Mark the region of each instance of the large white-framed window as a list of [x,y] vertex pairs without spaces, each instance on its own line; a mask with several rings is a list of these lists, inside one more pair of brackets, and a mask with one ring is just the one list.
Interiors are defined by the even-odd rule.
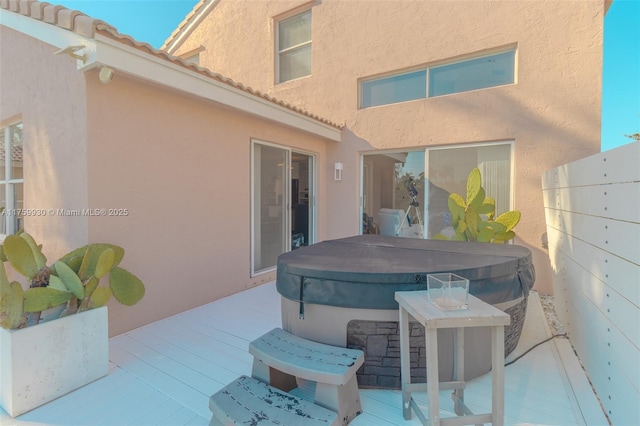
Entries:
[[486,193],[496,201],[496,216],[514,208],[513,161],[513,141],[493,142],[416,148],[412,150],[372,152],[362,155],[362,233],[372,233],[413,238],[432,238],[437,234],[454,235],[448,207],[448,198],[451,193],[466,194],[466,181],[469,173],[475,166],[479,168]]
[[277,22],[276,52],[277,51],[276,67],[277,83],[281,83],[311,75],[312,51],[312,13],[310,9]]
[[24,191],[23,156],[23,122],[15,122],[0,128],[0,234],[5,235],[13,234],[23,227]]
[[442,62],[412,70],[405,70],[391,73],[384,76],[364,79],[360,81],[359,90],[360,95],[359,104],[360,109],[366,108],[469,91],[514,84],[516,77],[516,48],[510,48],[487,54],[475,55],[467,58]]
[[251,276],[272,271],[276,268],[277,259],[280,254],[314,243],[316,239],[316,159],[315,154],[260,140],[251,140]]

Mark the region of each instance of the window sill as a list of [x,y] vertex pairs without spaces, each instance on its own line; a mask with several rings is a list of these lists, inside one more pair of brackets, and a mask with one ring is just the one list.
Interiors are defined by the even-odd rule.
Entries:
[[282,82],[276,82],[275,85],[277,87],[282,87],[282,86],[297,82],[299,82],[302,80],[312,77],[313,74],[309,74],[309,75],[304,76],[289,80]]

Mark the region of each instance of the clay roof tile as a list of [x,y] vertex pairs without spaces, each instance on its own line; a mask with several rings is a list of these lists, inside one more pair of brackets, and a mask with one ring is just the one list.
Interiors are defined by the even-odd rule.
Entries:
[[[86,37],[93,38],[99,34],[159,58],[179,65],[192,71],[210,78],[267,101],[278,105],[338,129],[344,126],[322,118],[303,109],[272,97],[212,71],[174,56],[165,51],[157,49],[146,43],[140,42],[129,36],[118,32],[116,28],[101,20],[93,18],[79,11],[68,9],[64,7],[34,0],[0,0],[0,8],[25,15],[35,19],[40,20]],[[208,0],[201,0],[192,10],[174,33],[172,37],[180,31],[182,26],[186,25],[190,18],[197,14],[200,8],[204,6]]]

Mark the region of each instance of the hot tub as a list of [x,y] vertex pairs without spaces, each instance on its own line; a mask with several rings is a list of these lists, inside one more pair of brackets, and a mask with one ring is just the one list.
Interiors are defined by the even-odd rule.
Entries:
[[[536,280],[530,252],[527,248],[514,245],[412,239],[371,235],[363,235],[318,243],[281,255],[278,260],[276,286],[282,297],[282,316],[283,328],[299,336],[334,345],[365,350],[365,363],[358,373],[359,384],[364,387],[387,387],[396,388],[400,386],[398,315],[398,306],[394,299],[394,291],[426,290],[426,274],[445,272],[452,272],[470,280],[470,293],[510,314],[512,318],[511,324],[505,331],[505,356],[515,348],[522,329],[528,293]],[[490,331],[485,327],[465,331],[465,379],[468,380],[490,371]],[[453,330],[439,330],[440,380],[451,380],[453,373]],[[420,381],[425,361],[424,332],[416,323],[411,329],[411,362],[415,372],[414,381]]]

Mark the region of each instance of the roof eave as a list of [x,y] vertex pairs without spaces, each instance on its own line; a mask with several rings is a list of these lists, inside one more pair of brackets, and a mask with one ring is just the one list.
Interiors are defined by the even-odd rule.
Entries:
[[77,46],[81,45],[86,46],[86,50],[93,50],[94,42],[92,38],[73,31],[69,31],[47,22],[0,8],[0,24],[14,30],[28,35],[60,49],[63,49],[70,46]]
[[196,4],[192,10],[178,26],[161,47],[160,49],[168,52],[174,54],[209,12],[211,10],[216,7],[220,0],[200,0],[200,2]]
[[120,72],[163,85],[220,104],[225,105],[262,118],[298,129],[334,141],[341,141],[341,127],[324,122],[312,116],[297,111],[292,107],[262,94],[257,94],[249,88],[244,87],[221,76],[201,68],[193,69],[171,59],[151,54],[142,49],[130,46],[109,34],[103,35],[98,32],[94,33],[95,20],[87,21],[87,29],[82,34],[63,28],[56,24],[0,8],[0,24],[4,26],[40,40],[61,50],[74,46],[73,53],[83,58],[76,60],[78,69],[84,71],[106,65]]
[[245,90],[236,88],[228,84],[214,79],[215,73],[201,73],[184,67],[156,56],[147,54],[135,48],[126,45],[107,36],[95,34],[95,54],[83,68],[93,68],[100,65],[107,65],[119,72],[123,72],[141,79],[172,88],[217,103],[272,121],[302,130],[333,141],[341,141],[341,129],[296,112],[288,108],[251,94]]

